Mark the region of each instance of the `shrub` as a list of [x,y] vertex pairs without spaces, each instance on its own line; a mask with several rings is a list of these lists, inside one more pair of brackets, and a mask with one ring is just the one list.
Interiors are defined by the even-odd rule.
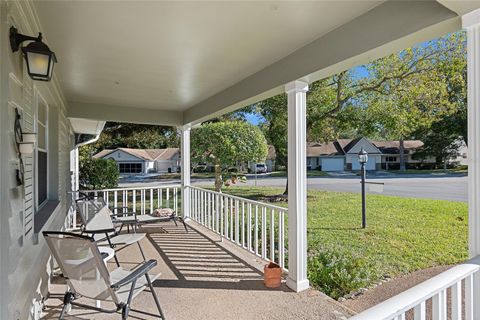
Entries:
[[336,299],[370,284],[373,280],[377,278],[374,266],[363,258],[355,255],[344,252],[339,248],[321,248],[314,252],[311,252],[308,259],[308,277],[312,285],[331,297]]
[[80,182],[83,187],[94,190],[97,189],[112,188],[117,187],[118,183],[119,175],[119,170],[117,165],[115,161],[111,159],[93,159],[89,158],[91,159],[86,159],[81,162],[79,170],[80,172]]

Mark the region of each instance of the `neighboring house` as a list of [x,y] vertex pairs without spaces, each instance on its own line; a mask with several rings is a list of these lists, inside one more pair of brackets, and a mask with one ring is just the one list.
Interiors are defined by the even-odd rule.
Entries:
[[[368,153],[368,161],[366,165],[366,169],[371,171],[376,170],[381,170],[398,169],[400,164],[400,145],[399,141],[371,141],[365,138],[358,138],[356,139],[339,139],[333,142],[325,143],[309,143],[307,147],[307,165],[308,169],[318,169],[324,171],[329,171],[360,170],[360,165],[358,161],[358,154],[362,148]],[[423,142],[418,140],[404,140],[404,152],[405,162],[407,166],[429,163],[435,163],[435,159],[431,157],[424,159],[414,159],[413,154],[423,146]]]
[[112,159],[117,162],[119,168],[120,174],[145,174],[155,172],[176,172],[179,167],[180,153],[178,148],[154,149],[142,149],[120,148],[111,150],[106,149],[92,156],[95,158]]
[[[275,166],[276,152],[275,147],[272,145],[268,145],[268,153],[265,162],[258,162],[261,163],[265,163],[267,167],[267,172],[271,172],[275,170]],[[248,163],[248,167],[250,172],[255,172],[255,170],[256,162],[251,161],[249,162]]]

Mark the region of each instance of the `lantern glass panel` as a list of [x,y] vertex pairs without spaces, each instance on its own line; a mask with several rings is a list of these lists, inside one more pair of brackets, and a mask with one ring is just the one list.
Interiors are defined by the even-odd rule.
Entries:
[[49,65],[50,55],[48,54],[44,54],[32,52],[27,52],[27,61],[29,69],[29,73],[35,75],[43,76],[48,77],[49,73]]

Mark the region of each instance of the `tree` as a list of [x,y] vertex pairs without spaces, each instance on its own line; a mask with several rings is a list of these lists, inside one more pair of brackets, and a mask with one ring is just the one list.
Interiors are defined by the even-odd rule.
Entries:
[[92,158],[94,147],[90,145],[80,147],[79,154],[79,179],[82,186],[87,189],[93,190],[118,187],[119,170],[116,162],[112,159],[98,159]]
[[191,137],[192,160],[198,162],[209,162],[214,164],[215,168],[215,190],[220,192],[224,184],[221,174],[231,166],[235,166],[237,162],[257,161],[265,161],[268,150],[267,144],[264,136],[259,128],[246,122],[236,121],[225,121],[223,122],[217,122],[205,123],[199,127],[192,130]]
[[96,152],[106,149],[113,149],[121,147],[128,148],[151,149],[160,149],[170,147],[179,147],[179,138],[175,128],[170,127],[124,123],[108,122],[107,123],[98,141],[93,145]]
[[465,61],[465,37],[463,32],[458,32],[377,60],[364,67],[368,70],[368,77],[359,81],[357,86],[366,88],[357,99],[361,100],[371,118],[378,124],[378,128],[386,138],[398,139],[400,143],[400,169],[405,171],[405,160],[403,143],[404,139],[411,137],[416,131],[428,130],[434,123],[459,111],[465,98],[463,78],[462,61]]

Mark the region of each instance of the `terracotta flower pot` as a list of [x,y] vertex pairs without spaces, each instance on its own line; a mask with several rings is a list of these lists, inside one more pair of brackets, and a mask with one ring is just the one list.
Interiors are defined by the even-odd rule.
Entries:
[[265,265],[264,270],[264,285],[269,288],[275,288],[280,287],[281,283],[282,270],[280,266],[277,264],[272,262],[267,265]]

